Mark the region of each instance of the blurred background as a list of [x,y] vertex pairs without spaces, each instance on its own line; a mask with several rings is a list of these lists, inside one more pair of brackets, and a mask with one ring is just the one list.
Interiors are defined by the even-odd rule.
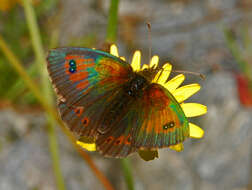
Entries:
[[[31,5],[30,0],[0,0],[0,190],[52,190],[56,189],[87,190],[113,189],[160,190],[207,190],[218,189],[243,190],[252,189],[252,0],[121,0],[118,5],[118,13],[114,24],[117,38],[112,40],[119,46],[119,54],[130,60],[134,50],[138,49],[142,51],[142,63],[147,63],[149,58],[148,50],[149,46],[146,22],[151,22],[152,53],[160,55],[160,63],[171,62],[174,69],[200,72],[206,76],[205,80],[193,75],[188,75],[185,84],[194,82],[202,84],[201,91],[188,100],[191,102],[198,102],[208,106],[208,114],[192,120],[206,131],[204,138],[198,140],[192,139],[185,141],[183,152],[176,152],[169,149],[159,150],[159,158],[148,162],[143,161],[137,154],[129,155],[126,167],[117,159],[104,158],[97,153],[88,153],[88,159],[83,159],[71,144],[69,140],[57,123],[45,114],[45,105],[50,104],[54,109],[56,100],[50,86],[45,69],[44,59],[49,49],[62,46],[103,47],[109,40],[108,18],[113,10],[110,6],[113,0],[34,0]],[[92,162],[107,179],[110,185],[102,183],[94,169]],[[39,87],[41,100],[31,90],[34,83]],[[26,78],[27,73],[32,81]]]

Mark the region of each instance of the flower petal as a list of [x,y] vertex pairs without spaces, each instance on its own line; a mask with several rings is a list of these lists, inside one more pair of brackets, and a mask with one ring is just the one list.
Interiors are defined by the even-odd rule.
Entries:
[[200,90],[200,85],[195,83],[195,84],[186,85],[181,87],[177,89],[172,93],[173,95],[179,103],[182,102]]
[[89,151],[96,151],[96,144],[94,143],[86,143],[79,141],[77,141],[76,144],[77,144],[83,148]]
[[178,152],[180,152],[184,150],[184,147],[182,143],[178,143],[180,144],[174,145],[169,146],[169,148]]
[[158,151],[156,150],[150,151],[152,150],[139,150],[138,153],[141,158],[146,161],[155,160],[153,159],[158,158]]
[[114,44],[113,43],[110,47],[110,54],[115,55],[113,56],[119,57],[118,49],[116,45]]
[[149,66],[150,64],[150,68],[153,68],[151,67],[156,68],[158,66],[159,58],[157,55],[155,55],[151,58],[150,62]]
[[196,103],[184,103],[180,104],[184,112],[186,117],[193,117],[202,115],[207,113],[207,107],[204,105]]
[[162,70],[159,70],[158,73],[157,73],[152,81],[153,83],[157,83],[159,78],[161,77],[161,74]]
[[172,69],[172,65],[168,63],[167,63],[162,67],[163,69],[161,71],[161,75],[158,79],[158,83],[162,85],[164,85],[168,78],[170,74]]
[[204,135],[204,130],[202,129],[198,126],[192,123],[189,123],[190,137],[193,138],[202,138]]
[[126,61],[125,57],[121,56],[120,59],[123,59],[121,60]]
[[170,74],[170,72],[172,67],[169,63],[165,63],[167,64],[163,65],[162,69],[159,70],[158,73],[157,73],[152,81],[153,82],[158,83],[162,85],[164,85]]
[[150,67],[146,64],[143,64],[142,69],[140,70],[148,69]]
[[182,74],[180,74],[176,76],[170,80],[166,83],[164,85],[165,89],[166,87],[168,91],[172,93],[173,92],[177,89],[175,88],[178,88],[185,79],[185,76]]
[[136,52],[135,50],[135,52],[132,59],[131,65],[134,71],[139,71],[140,69],[141,56],[141,52],[137,50]]

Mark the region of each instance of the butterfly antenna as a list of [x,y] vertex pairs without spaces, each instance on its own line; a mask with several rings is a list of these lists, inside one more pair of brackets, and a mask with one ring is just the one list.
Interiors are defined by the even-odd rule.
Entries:
[[173,70],[170,72],[181,73],[194,75],[199,77],[203,80],[207,79],[205,78],[207,77],[203,74],[198,72],[187,71],[181,70]]
[[151,59],[152,50],[152,46],[151,31],[151,24],[149,21],[147,22],[146,23],[148,30],[148,36],[149,50],[149,62]]

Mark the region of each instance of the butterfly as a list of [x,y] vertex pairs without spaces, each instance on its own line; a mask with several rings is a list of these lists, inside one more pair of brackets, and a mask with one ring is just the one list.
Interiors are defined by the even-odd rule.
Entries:
[[118,57],[103,51],[86,48],[73,48],[59,48],[51,50],[47,58],[47,66],[50,77],[55,90],[58,96],[58,106],[61,117],[71,131],[75,134],[77,138],[90,137],[95,139],[97,149],[102,155],[112,157],[125,157],[134,152],[141,150],[154,150],[178,144],[184,142],[189,136],[189,122],[179,103],[167,89],[158,83],[152,82],[158,72],[162,72],[162,68],[148,67],[142,70],[134,71],[130,64]]

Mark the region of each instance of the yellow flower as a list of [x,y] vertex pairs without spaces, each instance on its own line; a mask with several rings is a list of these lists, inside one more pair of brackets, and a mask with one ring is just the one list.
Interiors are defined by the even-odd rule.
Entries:
[[86,143],[88,142],[77,141],[76,143],[80,146],[89,151],[96,151],[96,144],[94,143]]
[[[167,80],[170,74],[172,69],[172,65],[168,63],[163,65],[163,69],[158,72],[154,78],[152,82],[157,83],[161,85],[167,89],[175,98],[180,105],[184,112],[187,118],[192,117],[203,115],[207,113],[207,107],[203,105],[196,103],[184,103],[184,101],[194,94],[200,90],[200,85],[195,83],[179,87],[185,79],[185,77],[182,73],[176,76],[168,81]],[[135,51],[132,60],[131,65],[134,71],[140,71],[146,68],[155,68],[158,66],[159,58],[156,54],[151,58],[149,66],[145,64],[141,67],[141,51]],[[205,132],[198,126],[192,123],[189,123],[190,138],[202,138]],[[85,143],[78,141],[78,144],[84,148],[90,151],[96,151],[95,143]],[[112,45],[110,49],[110,53],[115,56],[119,57],[118,51],[116,45]],[[171,149],[178,151],[183,151],[183,144],[181,143],[179,144],[170,146]],[[124,57],[120,57],[122,60],[126,60]],[[151,154],[156,156],[157,158],[158,154]]]

